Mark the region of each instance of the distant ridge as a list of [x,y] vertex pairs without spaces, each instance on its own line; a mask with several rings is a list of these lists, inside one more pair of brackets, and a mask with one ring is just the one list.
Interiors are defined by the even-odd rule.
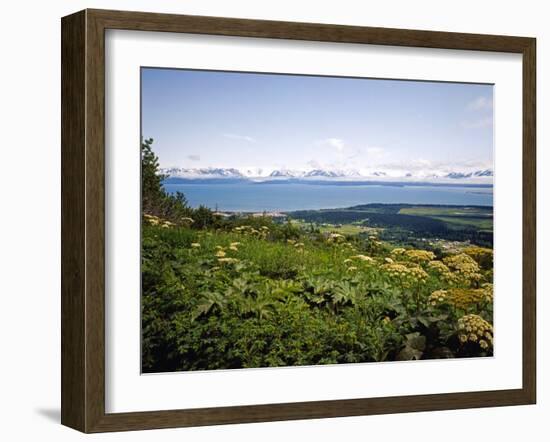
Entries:
[[493,188],[493,183],[474,183],[452,182],[402,181],[359,180],[294,179],[269,179],[258,181],[242,178],[229,179],[225,178],[192,178],[170,177],[164,180],[164,184],[237,184],[248,183],[252,185],[277,185],[292,184],[313,185],[336,186],[379,186],[402,187],[451,187],[474,188]]
[[169,177],[167,182],[180,181],[213,180],[222,182],[226,180],[249,181],[257,183],[293,182],[312,183],[318,184],[322,181],[334,184],[348,184],[368,183],[382,185],[432,185],[439,184],[452,185],[457,184],[464,185],[471,184],[477,187],[492,187],[493,170],[483,169],[472,171],[455,171],[443,173],[423,174],[416,174],[411,171],[404,171],[398,176],[382,170],[363,172],[356,170],[342,170],[317,168],[309,170],[270,169],[252,168],[245,169],[213,167],[197,168],[185,168],[173,167],[161,169],[161,173]]

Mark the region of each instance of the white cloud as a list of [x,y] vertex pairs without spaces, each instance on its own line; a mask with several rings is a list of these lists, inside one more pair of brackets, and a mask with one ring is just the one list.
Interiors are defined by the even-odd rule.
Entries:
[[256,140],[252,137],[245,135],[236,134],[230,133],[226,133],[222,135],[226,138],[227,138],[235,140],[246,141],[252,143],[254,143]]
[[321,163],[320,163],[316,160],[311,160],[306,163],[308,167],[310,167],[314,169],[318,169],[323,167]]
[[323,144],[325,144],[335,149],[339,152],[342,152],[345,146],[345,144],[343,140],[338,138],[329,138],[324,140],[323,139]]
[[200,155],[192,154],[190,155],[188,155],[187,158],[188,159],[192,161],[200,161],[201,158]]
[[462,127],[466,128],[467,129],[476,129],[480,128],[491,127],[493,123],[493,118],[491,117],[484,117],[486,118],[482,118],[475,120],[462,122]]
[[365,150],[367,158],[370,161],[377,161],[381,160],[386,157],[387,153],[385,149],[380,147],[376,147],[372,146],[374,147],[367,147]]
[[452,172],[473,172],[478,170],[493,169],[493,164],[491,160],[477,159],[470,159],[459,161],[445,162],[447,161],[432,161],[422,158],[407,161],[403,161],[381,164],[378,165],[378,170],[386,171],[389,175],[403,175],[409,171],[418,176],[443,175]]
[[412,160],[410,164],[416,167],[423,168],[427,168],[432,167],[432,161],[425,159],[420,158],[418,159]]
[[379,147],[369,147],[367,148],[366,149],[366,153],[372,155],[380,155],[385,153],[385,151],[383,148]]
[[493,103],[492,99],[489,98],[484,96],[481,96],[470,102],[467,106],[469,110],[489,110],[493,108]]

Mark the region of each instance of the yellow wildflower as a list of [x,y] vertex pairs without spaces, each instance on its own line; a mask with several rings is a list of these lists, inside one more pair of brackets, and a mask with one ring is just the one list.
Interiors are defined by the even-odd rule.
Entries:
[[491,324],[478,315],[473,314],[469,314],[462,317],[458,320],[458,326],[459,330],[464,330],[468,334],[461,333],[458,335],[459,341],[463,344],[467,342],[478,343],[482,349],[487,349],[492,346],[493,338],[493,328]]
[[406,252],[406,249],[402,248],[396,248],[391,251],[391,255],[392,259],[397,260],[402,257],[403,257]]
[[233,264],[238,262],[239,260],[235,258],[225,258],[223,257],[218,259],[218,262],[224,264],[222,263],[229,264]]
[[436,273],[440,279],[449,283],[455,281],[455,277],[452,273],[450,269],[442,262],[437,260],[433,260],[428,263],[428,269]]
[[439,290],[435,291],[430,295],[429,300],[430,304],[434,305],[445,302],[455,307],[466,311],[469,307],[474,306],[482,302],[491,302],[492,298],[488,297],[486,289],[473,289],[451,288],[447,290]]
[[144,213],[144,217],[148,224],[154,226],[158,225],[161,223],[161,219],[153,215],[145,214]]
[[408,250],[404,252],[405,257],[411,261],[417,263],[425,263],[430,261],[434,259],[435,255],[434,253],[426,250],[418,250],[414,249],[412,250]]
[[414,265],[409,267],[401,263],[383,264],[381,267],[388,275],[392,279],[399,282],[401,284],[406,287],[410,287],[425,282],[429,276],[420,266]]
[[464,249],[463,248],[463,252],[472,258],[482,267],[486,269],[492,268],[493,264],[493,251],[492,249],[475,246],[471,246]]
[[444,303],[447,297],[447,291],[445,290],[437,290],[433,292],[432,292],[428,299],[429,303],[434,306],[438,304],[439,303]]
[[365,262],[372,262],[373,260],[374,259],[370,257],[365,255],[360,254],[358,255],[352,256],[351,259],[356,259]]
[[493,302],[494,294],[493,284],[489,283],[484,283],[486,284],[482,284],[482,289],[484,290],[485,300],[485,301],[489,302]]
[[475,260],[465,253],[460,254],[447,256],[443,260],[444,264],[446,264],[449,269],[455,272],[456,276],[466,280],[480,280],[483,276],[479,273],[480,269],[478,265]]
[[345,239],[344,235],[342,235],[338,233],[331,233],[328,235],[327,242],[334,243],[338,243],[344,241]]

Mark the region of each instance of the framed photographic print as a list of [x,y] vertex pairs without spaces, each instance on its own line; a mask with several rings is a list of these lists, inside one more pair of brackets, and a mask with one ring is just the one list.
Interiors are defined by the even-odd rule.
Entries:
[[85,432],[96,432],[529,404],[536,403],[535,308],[535,170],[535,40],[531,38],[98,10],[87,10],[62,18],[62,423]]

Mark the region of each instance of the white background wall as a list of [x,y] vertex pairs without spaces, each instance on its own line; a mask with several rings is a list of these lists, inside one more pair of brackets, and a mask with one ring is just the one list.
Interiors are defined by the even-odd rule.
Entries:
[[0,437],[6,441],[42,439],[61,441],[82,440],[85,436],[59,425],[60,389],[60,23],[60,17],[87,7],[267,19],[532,36],[538,38],[538,125],[539,227],[538,338],[539,372],[538,405],[534,406],[272,423],[110,434],[91,436],[96,440],[185,440],[221,439],[225,441],[299,439],[331,440],[349,438],[420,441],[511,440],[529,437],[530,441],[549,440],[550,386],[547,376],[550,354],[548,342],[550,328],[543,315],[550,305],[545,298],[550,282],[544,271],[549,259],[549,233],[544,227],[550,220],[549,208],[543,192],[550,185],[550,175],[543,174],[550,166],[550,154],[542,148],[550,143],[550,129],[544,124],[550,120],[550,85],[543,80],[550,77],[550,16],[543,1],[469,1],[454,2],[407,0],[379,2],[340,0],[336,2],[287,0],[248,1],[244,0],[130,1],[101,0],[37,1],[20,0],[2,4],[0,91],[1,200],[0,225],[0,416]]

